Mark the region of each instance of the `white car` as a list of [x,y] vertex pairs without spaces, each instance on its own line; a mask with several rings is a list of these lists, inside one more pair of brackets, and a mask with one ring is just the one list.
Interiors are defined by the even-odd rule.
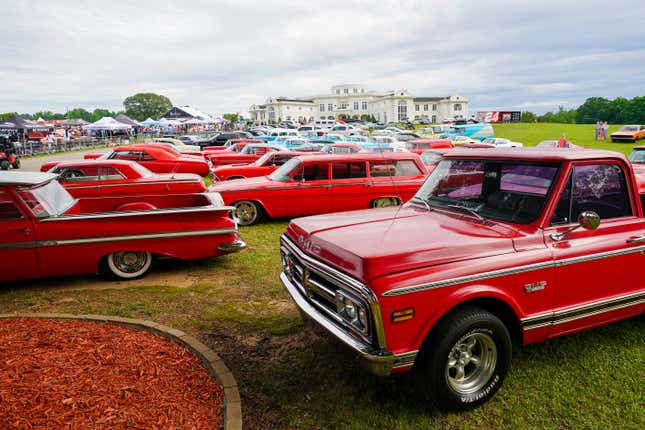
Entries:
[[481,143],[492,145],[496,147],[505,148],[519,147],[523,147],[523,143],[515,142],[505,138],[486,138],[481,141]]
[[188,145],[178,139],[172,138],[165,138],[161,137],[159,138],[154,138],[152,142],[145,142],[148,143],[169,143],[174,145],[174,149],[181,153],[188,152],[197,152],[201,151],[200,145]]
[[353,126],[345,124],[338,124],[329,129],[329,133],[332,134],[338,134],[342,135],[347,136],[355,134],[358,134],[358,130],[356,130]]
[[405,142],[400,141],[395,138],[391,136],[372,136],[372,142],[382,145],[386,144],[395,151],[400,152],[398,151],[404,152],[402,151],[408,152],[406,148]]

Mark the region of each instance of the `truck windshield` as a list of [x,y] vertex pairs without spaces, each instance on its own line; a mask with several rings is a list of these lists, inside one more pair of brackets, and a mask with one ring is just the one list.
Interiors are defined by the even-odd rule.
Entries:
[[36,217],[58,216],[63,214],[77,201],[56,181],[51,181],[43,185],[37,187],[25,189],[17,189],[18,193],[22,199],[29,207]]
[[441,161],[417,193],[416,197],[425,200],[430,206],[457,212],[467,213],[480,218],[488,218],[522,224],[527,224],[537,220],[549,196],[558,171],[558,164],[516,163],[493,160],[463,160],[449,159]]

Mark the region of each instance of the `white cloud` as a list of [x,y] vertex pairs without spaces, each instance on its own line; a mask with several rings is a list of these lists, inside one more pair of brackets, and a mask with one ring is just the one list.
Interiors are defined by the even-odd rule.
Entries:
[[59,0],[53,3],[25,0],[4,5],[0,21],[0,36],[4,42],[3,59],[0,63],[0,111],[32,112],[43,109],[62,111],[68,106],[120,108],[123,98],[145,90],[166,95],[176,104],[191,104],[210,112],[246,111],[250,104],[264,101],[270,95],[302,96],[325,92],[334,84],[346,82],[364,83],[378,90],[406,88],[419,95],[444,95],[458,93],[470,98],[473,110],[479,106],[504,107],[527,105],[527,109],[554,110],[563,99],[572,107],[591,96],[630,97],[644,94],[638,71],[645,64],[642,46],[645,30],[642,26],[613,26],[611,31],[597,31],[645,14],[645,6],[639,1],[617,1],[608,8],[605,2],[548,1],[512,4],[502,1],[337,1],[298,3],[290,1],[131,1]]

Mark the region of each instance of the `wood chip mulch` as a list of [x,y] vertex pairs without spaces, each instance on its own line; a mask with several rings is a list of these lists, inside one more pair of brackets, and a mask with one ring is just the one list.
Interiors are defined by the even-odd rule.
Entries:
[[223,388],[203,366],[198,357],[182,346],[154,334],[113,324],[97,322],[10,318],[0,320],[0,429],[219,429],[222,425]]

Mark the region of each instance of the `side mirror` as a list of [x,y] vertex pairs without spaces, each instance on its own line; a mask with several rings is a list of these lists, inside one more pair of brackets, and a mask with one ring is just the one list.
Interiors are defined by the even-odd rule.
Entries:
[[596,212],[592,211],[584,211],[579,215],[578,220],[578,225],[571,228],[563,232],[559,233],[552,233],[550,236],[552,240],[556,241],[560,241],[567,235],[573,231],[581,227],[587,230],[593,230],[597,229],[600,224],[600,217]]

